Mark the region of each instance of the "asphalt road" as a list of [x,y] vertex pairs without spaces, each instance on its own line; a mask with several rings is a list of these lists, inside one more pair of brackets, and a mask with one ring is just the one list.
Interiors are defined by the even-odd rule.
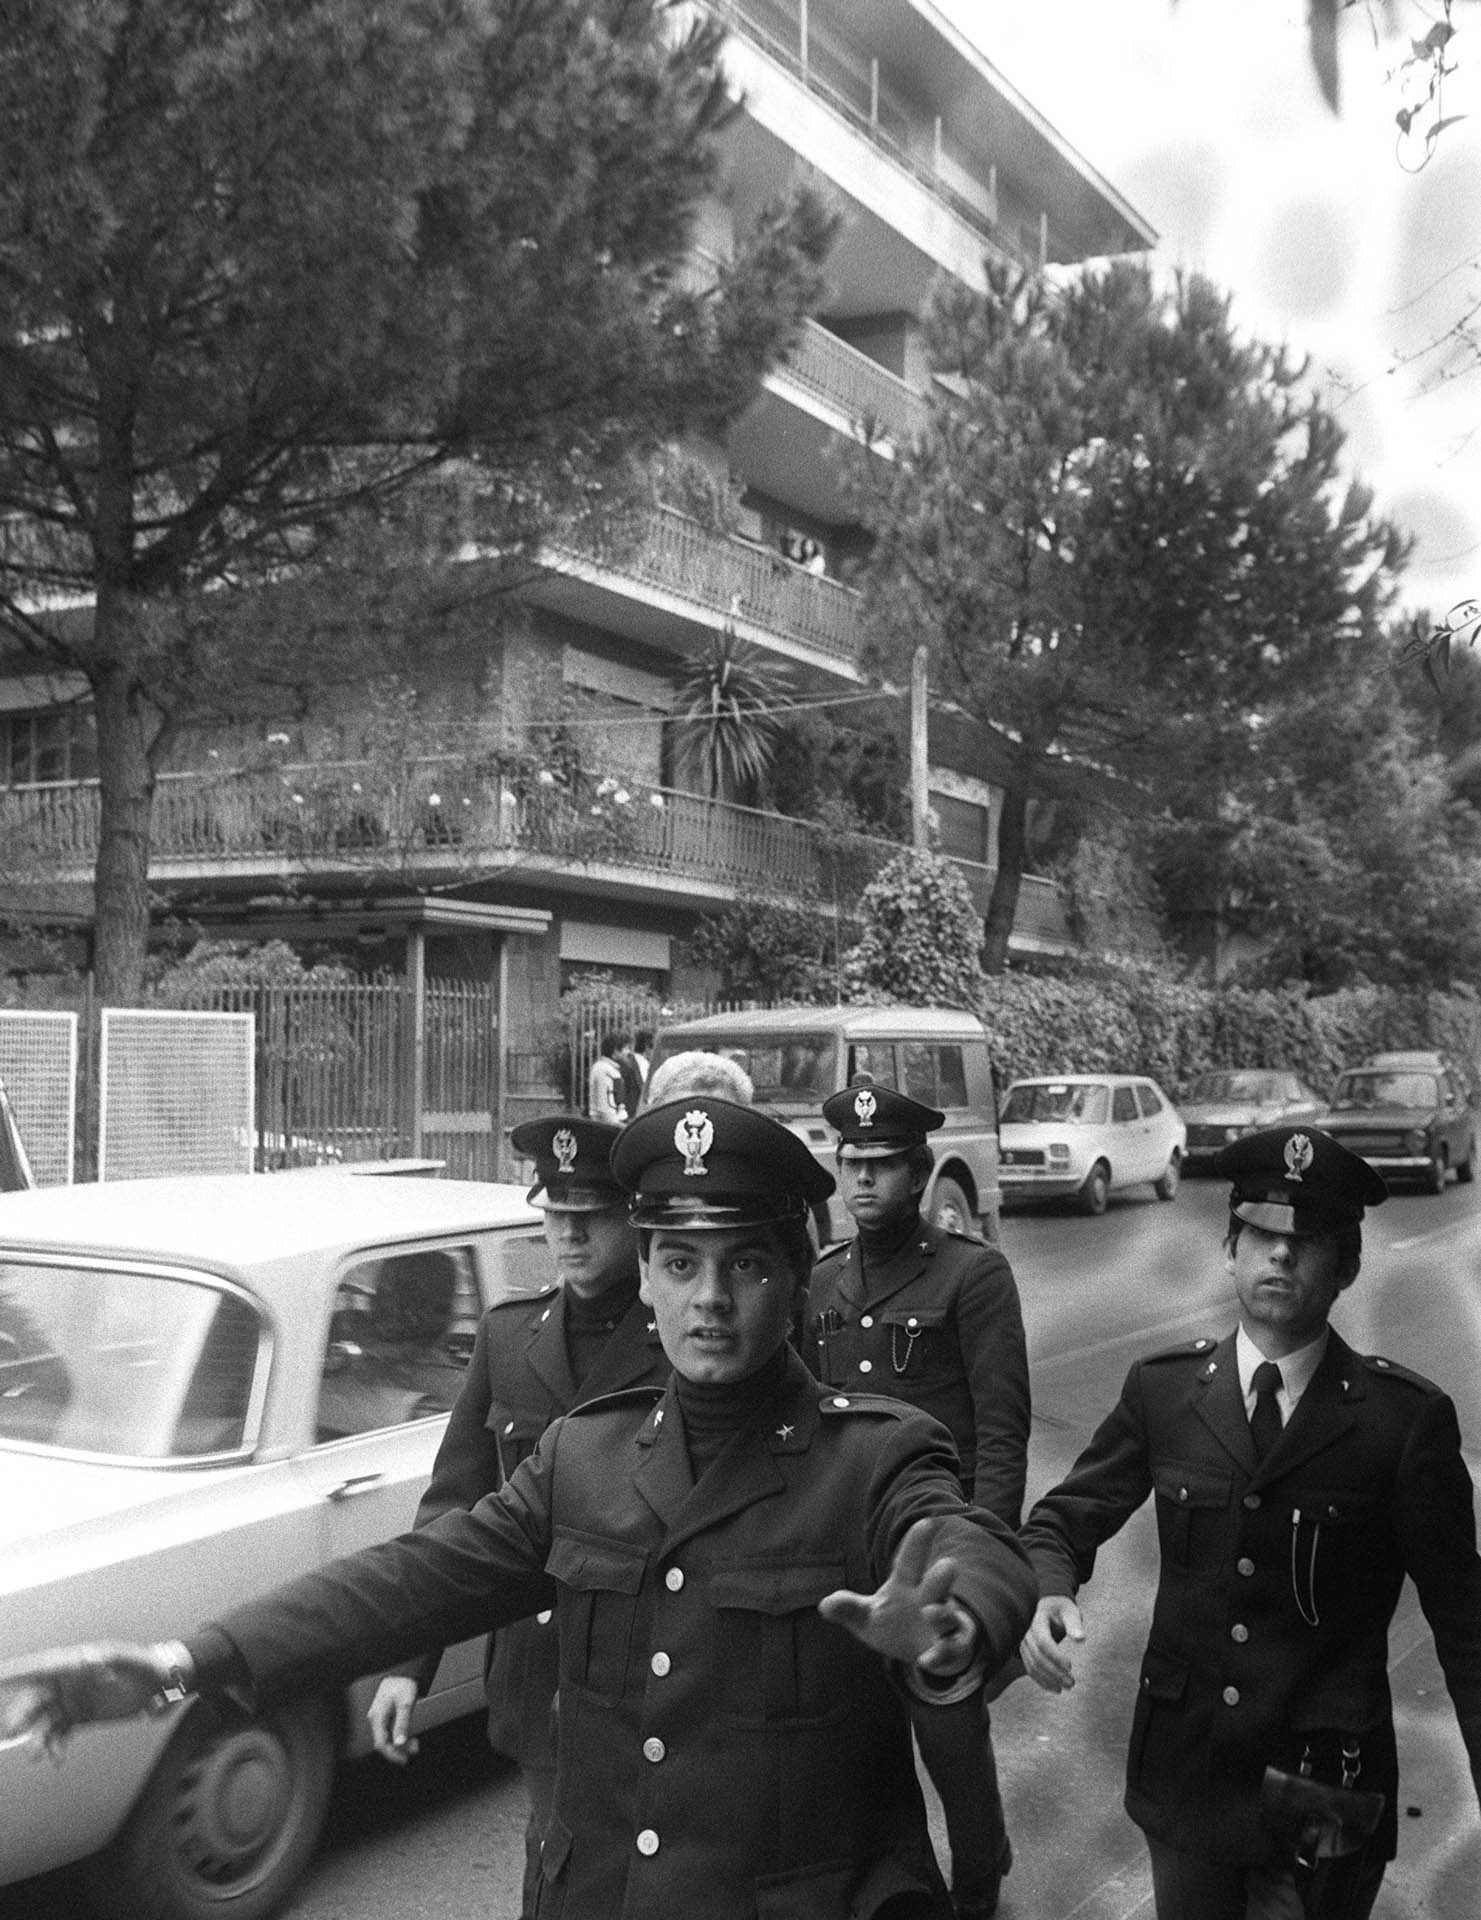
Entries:
[[[1220,1250],[1226,1188],[1194,1179],[1169,1206],[1141,1194],[1116,1201],[1101,1219],[1045,1212],[1010,1215],[1003,1236],[1020,1281],[1034,1374],[1035,1418],[1029,1474],[1029,1501],[1059,1478],[1115,1396],[1131,1358],[1164,1345],[1223,1331],[1233,1322]],[[1122,1762],[1155,1567],[1155,1532],[1146,1509],[1106,1548],[1086,1596],[1089,1635],[1074,1692],[1055,1700],[1021,1681],[994,1708],[1000,1764],[1017,1859],[1000,1907],[1003,1920],[1152,1920],[1142,1840],[1120,1808]],[[371,1760],[357,1764],[341,1783],[326,1847],[285,1914],[304,1920],[506,1920],[517,1913],[522,1803],[513,1773],[486,1753],[478,1727],[468,1723],[435,1736],[404,1775]],[[1441,1381],[1456,1398],[1474,1477],[1481,1479],[1481,1184],[1435,1196],[1397,1196],[1366,1222],[1364,1272],[1338,1309],[1340,1329],[1360,1349],[1387,1353]],[[1403,1773],[1400,1856],[1377,1906],[1375,1920],[1473,1920],[1481,1874],[1481,1830],[1459,1740],[1423,1620],[1409,1590],[1390,1639]],[[61,1881],[0,1894],[7,1920],[79,1920],[74,1892]]]

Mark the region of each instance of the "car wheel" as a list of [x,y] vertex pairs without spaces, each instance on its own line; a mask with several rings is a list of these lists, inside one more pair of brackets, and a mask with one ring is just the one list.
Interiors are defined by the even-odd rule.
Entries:
[[1181,1162],[1179,1154],[1174,1150],[1163,1173],[1153,1184],[1157,1199],[1165,1202],[1173,1200],[1179,1188],[1181,1173]]
[[323,1827],[334,1776],[337,1745],[335,1716],[325,1701],[298,1701],[250,1720],[198,1703],[166,1750],[119,1836],[88,1864],[89,1893],[99,1914],[115,1920],[260,1920],[276,1909],[308,1863]]
[[1448,1170],[1448,1158],[1446,1150],[1443,1145],[1436,1149],[1435,1153],[1428,1166],[1424,1183],[1425,1190],[1433,1195],[1442,1193],[1446,1185]]
[[1110,1188],[1110,1169],[1104,1161],[1097,1161],[1090,1171],[1078,1192],[1077,1201],[1080,1212],[1090,1215],[1101,1215],[1106,1211]]
[[943,1177],[936,1183],[933,1194],[931,1215],[934,1225],[939,1229],[971,1238],[977,1238],[977,1226],[965,1193],[957,1181]]
[[1455,1168],[1458,1184],[1471,1184],[1475,1178],[1475,1162],[1476,1142],[1473,1135],[1468,1144],[1466,1156]]

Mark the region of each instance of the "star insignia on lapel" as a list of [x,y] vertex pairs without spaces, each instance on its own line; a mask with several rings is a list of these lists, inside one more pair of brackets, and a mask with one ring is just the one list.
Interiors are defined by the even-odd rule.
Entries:
[[655,1410],[653,1417],[653,1423],[656,1428],[662,1424],[664,1416],[664,1411],[661,1407]]
[[790,1439],[795,1430],[791,1424],[782,1424],[776,1431],[778,1439],[784,1442]]
[[645,1332],[649,1334],[656,1333],[656,1320],[650,1319],[646,1324]]

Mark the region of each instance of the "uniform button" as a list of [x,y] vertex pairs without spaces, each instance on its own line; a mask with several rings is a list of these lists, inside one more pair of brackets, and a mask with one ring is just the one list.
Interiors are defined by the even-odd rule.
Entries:
[[546,1609],[536,1615],[537,1625],[548,1626],[554,1617],[552,1609]]
[[866,1374],[872,1371],[872,1362],[866,1359],[859,1361],[859,1371]]
[[907,1321],[907,1330],[914,1330],[918,1328],[919,1323],[917,1317],[911,1316]]
[[1249,1557],[1242,1557],[1238,1560],[1236,1569],[1239,1575],[1247,1578],[1253,1576],[1255,1569],[1254,1563]]
[[659,1836],[653,1829],[644,1829],[637,1835],[636,1842],[637,1850],[646,1857],[651,1857],[658,1852],[660,1844]]
[[679,1592],[684,1585],[685,1577],[681,1569],[677,1567],[672,1567],[665,1573],[665,1585],[670,1592]]
[[644,1756],[649,1762],[658,1763],[666,1757],[666,1747],[662,1739],[655,1736],[651,1736],[644,1740],[642,1749]]
[[1240,1700],[1239,1688],[1230,1686],[1223,1689],[1221,1696],[1224,1704],[1231,1707],[1238,1705]]
[[504,1429],[505,1436],[512,1435],[514,1428],[514,1423],[511,1419],[506,1425]]
[[872,1328],[874,1323],[872,1315],[867,1314],[861,1317],[860,1326],[866,1330]]
[[1247,1643],[1249,1639],[1249,1628],[1241,1623],[1237,1623],[1231,1627],[1230,1636],[1234,1642],[1241,1645]]
[[1245,1509],[1252,1511],[1257,1510],[1262,1504],[1261,1497],[1258,1493],[1250,1492],[1242,1497],[1242,1504]]
[[832,1398],[831,1405],[837,1409],[845,1409],[851,1404],[846,1397],[840,1396]]
[[658,1651],[652,1657],[650,1663],[651,1670],[657,1677],[664,1677],[670,1672],[672,1663],[670,1657],[666,1652]]
[[1189,1498],[1189,1489],[1185,1486],[1179,1486],[1177,1497],[1180,1503],[1186,1503]]

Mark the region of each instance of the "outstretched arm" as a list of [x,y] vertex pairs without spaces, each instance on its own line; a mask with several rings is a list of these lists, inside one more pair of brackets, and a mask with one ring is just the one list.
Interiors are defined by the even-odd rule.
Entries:
[[951,1595],[957,1569],[950,1557],[932,1557],[937,1522],[922,1518],[904,1534],[885,1583],[870,1596],[839,1589],[819,1602],[819,1613],[880,1654],[941,1682],[963,1674],[978,1655],[981,1635],[974,1615]]

